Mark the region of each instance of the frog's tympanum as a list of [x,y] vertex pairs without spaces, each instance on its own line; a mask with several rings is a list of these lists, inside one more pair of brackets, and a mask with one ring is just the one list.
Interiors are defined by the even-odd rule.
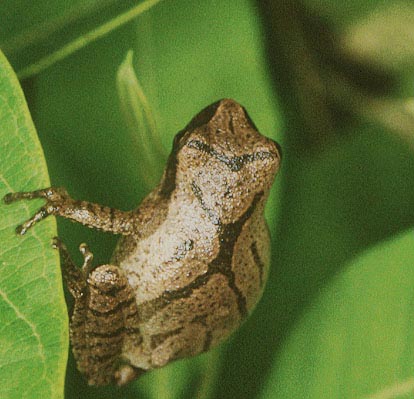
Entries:
[[78,368],[92,385],[103,385],[114,382],[122,386],[147,370],[161,367],[176,359],[192,356],[208,350],[222,341],[241,324],[260,298],[267,275],[269,263],[269,234],[263,214],[266,200],[280,162],[280,150],[276,143],[260,134],[242,106],[230,99],[224,99],[205,108],[176,136],[161,182],[134,211],[121,211],[89,202],[73,200],[64,189],[49,188],[30,192],[10,193],[4,199],[6,203],[23,199],[44,198],[46,203],[33,217],[17,228],[18,234],[23,234],[36,223],[50,215],[58,215],[94,228],[122,236],[110,263],[92,268],[92,254],[84,243],[80,248],[85,260],[82,269],[75,266],[61,240],[54,238],[54,246],[60,250],[64,280],[75,300],[70,326],[70,337]]

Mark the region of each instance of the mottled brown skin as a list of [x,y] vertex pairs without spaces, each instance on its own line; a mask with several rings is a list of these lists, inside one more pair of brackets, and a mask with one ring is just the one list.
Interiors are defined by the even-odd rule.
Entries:
[[216,345],[237,328],[254,307],[262,293],[269,265],[269,233],[263,216],[264,206],[280,162],[280,151],[278,145],[258,132],[243,108],[233,100],[224,99],[204,109],[174,139],[173,149],[161,182],[134,211],[126,212],[71,199],[65,190],[50,188],[33,192],[8,194],[4,199],[8,203],[19,199],[46,198],[46,204],[28,221],[16,229],[22,235],[38,221],[51,214],[65,217],[91,227],[122,235],[110,265],[104,265],[92,270],[90,253],[85,246],[80,246],[86,260],[81,270],[74,266],[63,244],[56,240],[54,245],[61,251],[63,274],[75,302],[71,325],[71,340],[78,367],[92,385],[102,385],[114,382],[123,385],[147,370],[163,366],[176,359],[196,355]]

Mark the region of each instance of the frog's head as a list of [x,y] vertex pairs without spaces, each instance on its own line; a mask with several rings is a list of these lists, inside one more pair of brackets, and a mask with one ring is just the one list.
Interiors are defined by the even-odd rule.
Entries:
[[279,167],[281,157],[280,148],[276,142],[260,134],[243,107],[233,100],[223,99],[207,107],[194,117],[187,127],[176,136],[174,141],[173,152],[170,158],[165,177],[164,186],[169,177],[174,180],[173,186],[179,190],[192,191],[191,195],[195,196],[203,205],[207,209],[214,209],[219,215],[221,219],[232,219],[243,212],[252,202],[255,196],[266,198]]

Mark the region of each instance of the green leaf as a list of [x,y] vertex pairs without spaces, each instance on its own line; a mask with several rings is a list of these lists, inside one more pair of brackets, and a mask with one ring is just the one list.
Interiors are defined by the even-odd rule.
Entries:
[[185,359],[171,364],[163,368],[147,374],[139,383],[145,392],[149,394],[149,398],[164,399],[181,399],[187,397],[191,398],[204,399],[212,398],[217,387],[220,373],[220,364],[222,351],[222,347],[217,347],[195,358]]
[[[26,202],[7,205],[0,203],[0,218],[2,222],[0,230],[0,374],[0,398],[62,398],[68,345],[67,322],[67,313],[63,295],[59,266],[58,255],[51,247],[51,239],[56,233],[55,219],[51,218],[32,229],[23,237],[17,236],[14,231],[16,226],[32,215],[40,201]],[[21,88],[13,71],[4,56],[0,52],[0,140],[2,144],[0,150],[0,195],[1,199],[7,192],[27,191],[49,186],[49,180],[43,154]]]
[[161,143],[161,138],[150,106],[143,90],[135,73],[132,62],[133,52],[129,51],[119,68],[117,74],[117,88],[122,111],[129,131],[131,144],[136,147],[136,152],[141,155],[139,162],[140,180],[144,182],[148,192],[156,186],[162,176],[163,166],[166,162],[167,156]]
[[22,79],[30,77],[39,73],[56,63],[62,60],[96,40],[103,37],[112,31],[129,22],[162,0],[147,0],[137,5],[131,9],[115,17],[93,30],[88,32],[63,46],[63,47],[48,55],[18,72],[18,76]]
[[[19,61],[26,58],[31,58],[29,53],[42,53],[42,47],[48,49],[45,55],[17,72],[18,78],[25,79],[36,74],[67,57],[91,43],[132,20],[162,0],[145,0],[137,5],[133,3],[131,8],[112,17],[95,28],[77,37],[71,41],[69,37],[73,30],[68,25],[74,24],[79,25],[82,19],[93,20],[96,24],[96,19],[107,13],[113,14],[112,5],[113,0],[106,0],[99,2],[81,3],[65,10],[57,1],[55,9],[50,2],[44,4],[46,9],[42,13],[38,5],[32,9],[26,5],[23,14],[29,11],[29,15],[37,15],[39,22],[33,23],[37,17],[26,19],[30,26],[27,30],[19,31],[15,26],[6,28],[5,35],[7,39],[0,44],[7,54],[13,54],[17,52]],[[49,48],[50,43],[59,42],[59,37],[64,32],[63,43],[54,50]],[[4,11],[18,14],[17,7]],[[45,15],[53,14],[53,20],[45,19]],[[124,2],[123,7],[128,6],[128,2]],[[1,27],[0,36],[4,39]],[[20,25],[25,26],[24,21]]]
[[310,399],[331,398],[379,398],[384,399],[405,397],[414,390],[414,320],[413,316],[414,258],[414,232],[410,230],[376,246],[346,265],[344,271],[320,291],[319,296],[309,305],[306,313],[297,324],[283,348],[277,364],[274,368],[262,398],[303,398]]

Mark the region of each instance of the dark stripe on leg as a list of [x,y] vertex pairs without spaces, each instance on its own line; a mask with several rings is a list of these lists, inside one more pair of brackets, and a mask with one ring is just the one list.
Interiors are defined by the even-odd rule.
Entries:
[[264,264],[261,259],[258,251],[257,244],[256,242],[253,242],[251,246],[251,251],[253,256],[254,262],[258,269],[259,273],[260,282],[260,286],[264,285],[263,284]]
[[181,327],[176,329],[162,333],[151,335],[150,339],[150,343],[151,349],[154,349],[160,345],[166,340],[169,338],[179,334],[183,329],[183,327]]

